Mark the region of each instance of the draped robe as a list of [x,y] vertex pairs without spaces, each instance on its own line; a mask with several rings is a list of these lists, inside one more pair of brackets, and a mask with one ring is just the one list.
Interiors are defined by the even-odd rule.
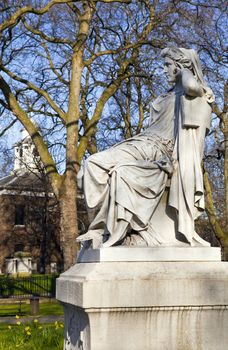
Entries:
[[[124,228],[128,223],[128,231],[133,230],[139,233],[143,231],[145,236],[149,223],[165,189],[168,177],[172,177],[168,204],[176,209],[178,220],[178,230],[185,236],[187,241],[191,244],[193,238],[197,236],[194,229],[194,221],[204,207],[202,172],[200,166],[206,128],[208,128],[211,110],[204,97],[190,101],[191,108],[189,109],[188,102],[183,94],[172,91],[157,98],[152,104],[151,122],[149,127],[142,133],[130,139],[121,142],[109,149],[90,156],[85,164],[84,180],[85,198],[89,208],[98,208],[98,213],[90,226],[89,230],[105,229],[109,232],[108,246],[112,245],[123,239],[126,234]],[[194,102],[201,103],[207,111],[203,117],[197,114],[197,108],[194,109]],[[197,119],[193,126],[192,120],[186,125],[185,114],[187,108],[188,117]]]

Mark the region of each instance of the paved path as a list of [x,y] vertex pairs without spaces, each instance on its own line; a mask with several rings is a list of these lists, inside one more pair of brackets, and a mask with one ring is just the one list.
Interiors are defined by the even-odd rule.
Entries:
[[12,324],[16,324],[17,321],[19,321],[23,323],[27,322],[31,322],[36,319],[40,322],[38,323],[52,323],[56,321],[61,322],[65,321],[63,316],[35,316],[25,317],[21,317],[18,319],[14,318],[16,317],[14,316],[10,317],[0,317],[0,323]]

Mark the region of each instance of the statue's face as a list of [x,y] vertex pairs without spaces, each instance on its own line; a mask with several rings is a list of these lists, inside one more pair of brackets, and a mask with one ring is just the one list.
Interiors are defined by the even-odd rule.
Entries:
[[164,72],[166,76],[169,83],[175,83],[176,79],[176,67],[173,60],[171,58],[167,57],[165,57],[164,62]]

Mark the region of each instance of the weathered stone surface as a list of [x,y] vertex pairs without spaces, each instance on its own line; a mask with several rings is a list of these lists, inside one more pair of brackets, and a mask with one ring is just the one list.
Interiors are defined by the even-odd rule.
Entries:
[[[194,307],[137,309],[99,310],[84,310],[68,305],[67,310],[68,314],[75,316],[70,318],[66,317],[70,330],[66,332],[67,336],[64,350],[167,350],[225,350],[228,342],[228,335],[227,331],[228,321],[228,311],[226,307],[221,306],[217,307]],[[82,324],[82,318],[88,321]]]
[[79,263],[61,275],[57,282],[57,298],[65,305],[66,332],[65,336],[66,344],[65,350],[79,350],[82,345],[84,350],[171,350],[224,350],[228,341],[227,329],[228,325],[228,263],[224,262],[103,262],[99,263]]

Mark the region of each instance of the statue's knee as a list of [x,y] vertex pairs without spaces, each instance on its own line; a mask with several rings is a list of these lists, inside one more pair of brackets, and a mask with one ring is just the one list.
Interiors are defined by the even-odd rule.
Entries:
[[105,159],[104,151],[100,152],[98,152],[93,154],[89,156],[86,162],[91,163],[96,163],[98,160],[99,162]]
[[93,162],[96,158],[96,154],[93,154],[91,155],[87,158],[85,163],[88,164],[91,162]]
[[97,166],[100,162],[103,159],[100,157],[100,153],[97,153],[90,155],[87,159],[85,163],[85,169],[89,169],[87,170],[91,169],[89,168],[94,169],[94,166]]

